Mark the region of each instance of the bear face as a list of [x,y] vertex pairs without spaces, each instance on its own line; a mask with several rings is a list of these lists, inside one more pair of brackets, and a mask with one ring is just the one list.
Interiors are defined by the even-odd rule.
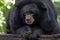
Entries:
[[[34,23],[36,21],[36,18],[39,18],[37,20],[41,18],[40,17],[39,14],[40,16],[40,12],[36,4],[29,4],[24,6],[23,6],[20,11],[20,15],[22,16],[20,16],[26,24],[30,25]],[[38,16],[39,16],[39,17],[38,17]]]

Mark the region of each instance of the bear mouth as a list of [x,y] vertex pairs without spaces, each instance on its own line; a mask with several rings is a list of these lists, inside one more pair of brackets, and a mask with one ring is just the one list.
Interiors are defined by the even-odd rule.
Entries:
[[30,25],[34,23],[30,21],[25,21],[27,22],[25,23]]
[[32,20],[25,20],[25,23],[29,25],[33,24],[34,23],[34,19]]

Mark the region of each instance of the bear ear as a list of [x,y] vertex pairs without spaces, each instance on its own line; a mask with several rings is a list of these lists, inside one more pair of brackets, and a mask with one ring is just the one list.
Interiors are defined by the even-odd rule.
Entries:
[[42,2],[37,2],[39,3],[36,3],[38,7],[41,11],[47,11],[47,9],[46,5]]
[[41,8],[39,8],[43,11],[47,11],[47,8],[45,4],[41,4]]
[[47,11],[47,8],[41,8],[41,11]]
[[15,7],[20,8],[20,9],[25,5],[29,3],[29,0],[15,0]]

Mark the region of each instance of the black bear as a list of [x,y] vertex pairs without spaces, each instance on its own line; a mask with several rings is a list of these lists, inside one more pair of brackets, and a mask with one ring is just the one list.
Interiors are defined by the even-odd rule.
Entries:
[[52,3],[51,0],[16,0],[14,7],[10,10],[8,14],[7,20],[6,24],[7,22],[7,31],[6,29],[7,33],[12,34],[20,34],[24,36],[26,36],[30,35],[34,37],[36,37],[43,34],[48,35],[56,34],[60,33],[60,30],[57,23],[57,19],[56,15],[57,17],[56,12]]

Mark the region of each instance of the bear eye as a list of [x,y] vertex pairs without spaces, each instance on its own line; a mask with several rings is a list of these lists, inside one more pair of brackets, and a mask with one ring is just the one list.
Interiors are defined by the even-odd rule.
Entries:
[[27,14],[26,13],[22,13],[23,17]]
[[38,15],[36,13],[32,15],[35,17]]

